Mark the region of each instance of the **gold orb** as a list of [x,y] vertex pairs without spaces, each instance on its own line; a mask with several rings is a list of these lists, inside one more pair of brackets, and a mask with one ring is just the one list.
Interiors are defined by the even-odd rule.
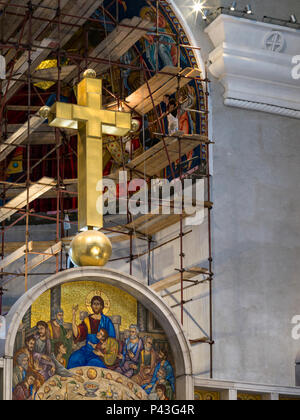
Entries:
[[101,232],[92,230],[88,230],[81,233],[76,236],[71,243],[71,256],[73,263],[79,266],[103,266],[107,263],[111,256],[112,252],[112,246],[110,240]]
[[97,74],[95,70],[93,69],[88,69],[84,72],[83,77],[86,78],[91,78],[95,79],[97,76]]
[[50,108],[47,106],[43,106],[39,111],[39,113],[40,117],[44,119],[48,119],[48,118],[50,114]]

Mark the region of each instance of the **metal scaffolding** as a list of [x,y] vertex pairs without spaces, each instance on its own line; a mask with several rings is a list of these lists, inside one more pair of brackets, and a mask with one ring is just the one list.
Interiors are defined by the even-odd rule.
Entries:
[[[209,80],[198,75],[182,74],[180,66],[181,50],[199,50],[199,48],[183,41],[180,34],[167,34],[173,37],[178,52],[177,56],[178,60],[176,71],[160,70],[156,59],[157,66],[155,70],[148,67],[140,51],[133,45],[139,60],[133,65],[100,54],[94,56],[89,52],[87,31],[82,29],[87,22],[101,28],[101,22],[92,15],[99,7],[107,23],[117,28],[152,35],[157,45],[162,42],[159,35],[164,35],[159,26],[159,15],[163,7],[162,0],[151,0],[152,7],[156,14],[156,31],[151,31],[147,25],[143,27],[119,21],[118,10],[118,0],[116,0],[116,16],[103,6],[102,0],[86,0],[81,9],[69,0],[45,0],[36,2],[10,1],[0,1],[0,53],[5,56],[7,65],[7,79],[1,82],[0,91],[0,128],[1,132],[0,151],[0,159],[6,169],[8,152],[20,146],[26,151],[26,171],[13,182],[7,182],[4,174],[1,178],[3,209],[12,211],[19,216],[12,222],[2,219],[1,232],[1,248],[2,262],[7,258],[5,235],[7,231],[25,219],[25,246],[19,248],[20,255],[25,257],[24,271],[20,273],[7,273],[3,265],[0,274],[0,315],[2,311],[2,296],[5,291],[4,286],[14,277],[24,276],[24,291],[28,290],[28,279],[32,265],[29,256],[36,255],[36,264],[40,264],[47,259],[56,257],[56,273],[67,268],[63,265],[64,248],[71,240],[65,236],[64,225],[64,197],[77,198],[76,180],[65,180],[64,173],[66,155],[62,152],[66,147],[70,156],[77,159],[77,153],[70,144],[70,133],[56,128],[52,133],[53,138],[51,150],[34,163],[31,155],[34,135],[33,117],[39,108],[31,102],[38,97],[41,107],[45,104],[45,94],[39,92],[34,84],[38,81],[49,81],[49,77],[34,74],[39,64],[50,56],[58,61],[54,78],[55,86],[50,92],[56,94],[56,98],[61,98],[63,61],[67,60],[72,68],[67,79],[70,87],[80,81],[83,71],[92,66],[103,66],[111,71],[113,67],[137,71],[141,73],[153,115],[150,125],[161,139],[159,152],[154,147],[152,152],[145,153],[139,156],[141,168],[134,166],[135,158],[131,144],[129,164],[125,159],[124,143],[120,141],[122,153],[122,163],[121,168],[129,174],[129,182],[137,174],[149,183],[157,176],[153,173],[147,173],[143,168],[148,160],[164,154],[164,168],[170,167],[172,179],[177,178],[173,168],[174,154],[163,121],[168,113],[163,113],[151,88],[151,78],[155,76],[167,77],[172,85],[176,84],[175,92],[178,98],[182,84],[192,81],[202,84],[204,95],[204,109],[192,110],[201,114],[205,122],[204,132],[193,140],[179,134],[174,135],[179,161],[179,179],[182,183],[187,175],[183,172],[182,160],[189,141],[201,146],[201,152],[206,158],[205,170],[197,175],[206,180],[206,200],[205,205],[208,215],[208,260],[206,268],[187,268],[185,264],[184,237],[193,231],[185,232],[183,224],[185,215],[155,216],[135,219],[130,212],[128,204],[129,192],[127,198],[127,223],[121,226],[105,227],[102,231],[119,235],[112,242],[129,240],[129,255],[110,261],[123,260],[129,263],[129,274],[133,274],[133,261],[148,255],[147,270],[148,282],[150,286],[150,257],[156,250],[178,240],[180,249],[177,276],[172,279],[173,284],[179,284],[181,317],[181,323],[184,324],[184,307],[189,301],[184,301],[184,291],[205,282],[209,282],[209,335],[195,340],[191,340],[191,344],[206,343],[210,345],[210,374],[213,378],[213,343],[212,297],[213,267],[211,216],[213,205],[211,201],[210,146],[212,142],[209,137]],[[56,161],[56,172],[53,186],[49,180],[50,192],[46,193],[56,200],[56,218],[31,211],[30,203],[40,198],[32,193],[32,187],[43,188],[43,181],[32,182],[32,171],[51,159]],[[30,226],[33,219],[50,221],[56,224],[56,232],[55,239],[44,246],[43,252],[30,242]],[[22,135],[23,142],[15,143],[10,141],[7,113],[12,110],[27,113],[27,122]],[[153,236],[159,231],[176,223],[179,223],[179,233],[172,239],[154,246]],[[106,94],[115,102],[107,105],[119,107],[121,103],[131,112],[143,118],[143,113],[130,106],[122,95],[105,87]],[[71,51],[66,48],[67,43],[81,30],[80,36],[85,47],[83,53]],[[25,206],[10,207],[7,201],[16,195],[18,191],[26,192],[26,201]],[[141,254],[134,254],[134,238],[145,240],[148,248],[146,252]],[[15,107],[10,102],[20,95],[28,100],[26,105]],[[157,290],[164,290],[163,280],[151,286]],[[152,228],[146,225],[157,216],[156,225]],[[47,42],[42,42],[43,34],[47,34]],[[193,279],[200,275],[204,277],[200,280]],[[165,205],[160,199],[159,206]],[[69,224],[77,224],[74,220]]]

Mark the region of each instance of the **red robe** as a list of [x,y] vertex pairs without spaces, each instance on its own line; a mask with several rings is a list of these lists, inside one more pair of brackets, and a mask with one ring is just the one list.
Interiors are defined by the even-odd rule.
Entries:
[[91,314],[88,318],[90,323],[91,331],[88,331],[88,327],[85,321],[87,320],[84,320],[78,327],[78,332],[79,334],[77,338],[75,338],[76,343],[84,341],[87,339],[87,335],[90,334],[97,334],[98,332],[100,322],[101,321],[93,318]]

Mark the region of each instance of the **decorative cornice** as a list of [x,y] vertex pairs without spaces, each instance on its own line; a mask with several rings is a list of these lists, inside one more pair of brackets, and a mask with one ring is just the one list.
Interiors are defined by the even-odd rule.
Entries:
[[205,29],[216,48],[208,55],[211,63],[209,70],[223,85],[225,89],[224,98],[225,105],[232,106],[296,118],[300,118],[300,81],[292,78],[293,57],[300,54],[300,31],[290,28],[286,28],[268,23],[258,22],[226,15],[221,15]]

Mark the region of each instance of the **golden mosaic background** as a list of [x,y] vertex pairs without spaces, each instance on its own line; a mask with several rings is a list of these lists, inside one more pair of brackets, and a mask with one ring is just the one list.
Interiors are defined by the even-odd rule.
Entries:
[[237,396],[238,400],[249,401],[260,401],[262,400],[262,396],[258,394],[252,394],[242,393],[238,393]]
[[[129,328],[130,324],[137,324],[137,300],[127,293],[113,286],[96,282],[83,281],[64,284],[61,287],[61,306],[65,314],[64,321],[68,323],[72,323],[72,308],[74,304],[79,306],[77,318],[79,324],[79,315],[80,311],[90,312],[89,304],[91,295],[92,296],[100,291],[106,305],[104,313],[109,316],[117,315],[121,316],[121,325],[120,330],[123,331]],[[32,306],[32,328],[40,320],[48,322],[50,319],[50,291],[46,291]]]
[[50,295],[51,297],[50,290],[48,290],[43,294],[35,301],[31,307],[31,326],[32,328],[36,325],[38,321],[42,320],[46,322],[50,321],[51,313],[50,304],[51,300]]
[[214,400],[220,400],[220,394],[219,392],[205,391],[199,390],[195,390],[194,395],[195,400],[207,401]]

